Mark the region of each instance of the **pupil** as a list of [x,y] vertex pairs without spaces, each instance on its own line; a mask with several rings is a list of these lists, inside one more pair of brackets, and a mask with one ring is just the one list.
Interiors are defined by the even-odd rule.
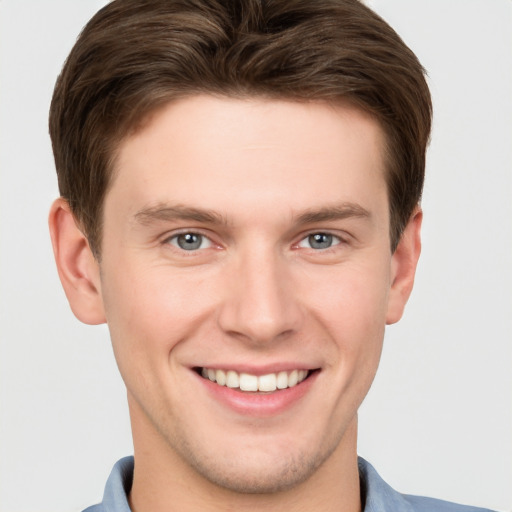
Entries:
[[179,235],[177,240],[179,247],[185,250],[192,250],[197,249],[201,246],[202,239],[201,235],[199,235],[192,233],[188,233]]
[[332,244],[332,235],[327,234],[323,233],[317,233],[309,236],[309,242],[311,247],[315,249],[324,249],[329,248]]

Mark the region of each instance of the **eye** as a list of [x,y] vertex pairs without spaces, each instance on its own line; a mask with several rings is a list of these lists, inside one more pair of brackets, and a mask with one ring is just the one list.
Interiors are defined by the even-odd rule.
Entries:
[[341,242],[340,238],[328,233],[314,233],[309,235],[300,241],[298,245],[300,247],[310,248],[318,250],[327,249],[333,246],[333,245],[337,245]]
[[173,236],[166,241],[174,246],[186,251],[196,251],[196,250],[209,248],[212,246],[212,242],[205,236],[198,233],[190,232],[186,232]]

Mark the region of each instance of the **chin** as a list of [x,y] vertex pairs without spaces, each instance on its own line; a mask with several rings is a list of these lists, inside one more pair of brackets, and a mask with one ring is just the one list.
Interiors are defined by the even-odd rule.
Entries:
[[274,461],[263,464],[255,464],[245,460],[227,461],[223,463],[209,464],[203,462],[195,466],[196,471],[204,478],[217,486],[233,492],[244,494],[270,494],[282,492],[298,486],[309,478],[323,461],[314,460],[298,457],[284,461],[280,461],[277,465]]
[[272,494],[286,491],[298,486],[309,479],[331,455],[339,444],[337,439],[328,445],[314,449],[301,450],[297,447],[275,447],[274,451],[270,447],[248,450],[238,450],[234,453],[221,455],[209,453],[205,450],[191,450],[189,446],[181,446],[179,451],[181,456],[195,472],[214,485],[229,491],[244,494]]

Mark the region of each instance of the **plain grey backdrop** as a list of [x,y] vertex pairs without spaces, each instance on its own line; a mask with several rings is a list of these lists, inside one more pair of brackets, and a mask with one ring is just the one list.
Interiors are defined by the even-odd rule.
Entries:
[[[414,291],[402,322],[387,331],[382,364],[373,387],[361,410],[359,450],[397,490],[505,510],[512,510],[512,19],[511,0],[376,0],[368,2],[398,31],[428,69],[434,101],[435,125],[429,154],[424,202],[423,250]],[[80,29],[104,2],[97,0],[0,0],[0,171],[0,512],[74,512],[100,500],[112,464],[132,450],[124,388],[111,353],[107,328],[81,325],[71,314],[56,274],[47,228],[47,213],[51,202],[58,194],[47,126],[47,114],[54,81]]]

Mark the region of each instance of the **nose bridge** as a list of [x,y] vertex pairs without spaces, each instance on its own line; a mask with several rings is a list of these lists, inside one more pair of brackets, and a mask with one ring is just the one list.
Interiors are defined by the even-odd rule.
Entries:
[[290,271],[284,257],[271,247],[261,245],[256,249],[242,251],[236,257],[230,271],[230,286],[226,294],[219,317],[220,326],[225,332],[241,337],[254,343],[266,343],[288,334],[297,329],[300,319],[300,309],[293,292],[293,284],[291,280]]

